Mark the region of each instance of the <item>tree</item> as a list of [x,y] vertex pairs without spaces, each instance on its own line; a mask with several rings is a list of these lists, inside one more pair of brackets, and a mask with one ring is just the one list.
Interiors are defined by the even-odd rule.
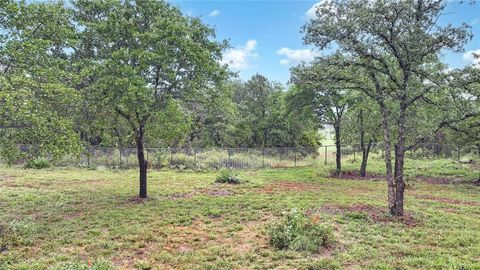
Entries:
[[320,124],[332,125],[335,131],[336,159],[336,168],[335,175],[341,175],[341,132],[343,116],[353,101],[352,97],[348,91],[348,86],[342,83],[336,83],[332,84],[328,81],[318,79],[328,75],[332,70],[318,62],[316,62],[311,65],[302,64],[292,69],[291,80],[294,84],[302,90],[297,96],[298,99],[303,101],[303,107],[311,108],[318,117]]
[[366,172],[369,156],[372,146],[379,141],[380,134],[379,133],[381,128],[379,111],[376,103],[360,92],[355,98],[352,106],[345,116],[345,126],[348,126],[343,135],[345,143],[352,144],[356,150],[357,145],[362,153],[360,169],[360,177],[366,177]]
[[73,79],[68,67],[69,54],[66,50],[70,46],[69,41],[74,35],[74,28],[70,21],[70,13],[61,3],[31,3],[12,1],[1,1],[0,6],[0,142],[1,154],[10,162],[17,158],[17,144],[28,144],[33,146],[30,158],[41,157],[45,158],[56,159],[67,153],[77,153],[80,149],[78,137],[75,132],[71,112],[75,110],[77,96],[74,90],[69,84]]
[[244,126],[250,131],[250,135],[244,145],[256,147],[285,146],[288,142],[287,126],[286,119],[282,117],[285,110],[284,95],[283,89],[280,84],[272,82],[262,75],[256,74],[249,80],[235,89],[234,100],[238,107],[238,111],[241,117],[239,125]]
[[79,59],[83,59],[89,64],[82,67],[83,82],[87,87],[83,88],[84,96],[88,96],[102,108],[123,118],[133,133],[137,152],[140,185],[139,194],[141,198],[147,198],[147,164],[144,151],[146,134],[151,124],[168,106],[169,102],[194,102],[203,98],[226,74],[225,69],[218,64],[221,59],[221,53],[227,44],[213,41],[214,30],[204,25],[198,18],[184,17],[179,10],[162,1],[151,0],[143,1],[95,1],[79,0],[73,2],[80,42],[75,49]]
[[[315,18],[304,27],[306,43],[315,45],[321,49],[326,49],[332,44],[338,46],[336,52],[345,56],[343,62],[334,65],[358,68],[362,73],[368,76],[373,87],[362,87],[364,93],[376,101],[380,108],[384,136],[385,158],[388,189],[388,203],[391,215],[403,216],[405,183],[403,178],[404,156],[406,151],[415,144],[407,145],[408,114],[412,108],[440,90],[439,75],[443,70],[437,67],[439,55],[445,50],[460,51],[471,36],[466,24],[456,27],[449,25],[443,26],[438,23],[438,19],[446,5],[444,1],[436,0],[396,1],[361,1],[357,0],[339,1],[323,1],[318,7]],[[391,153],[392,139],[395,135],[395,164],[393,172]],[[396,114],[395,121],[391,121],[391,112]],[[350,78],[349,82],[354,83],[355,78]],[[394,126],[395,133],[391,132]]]

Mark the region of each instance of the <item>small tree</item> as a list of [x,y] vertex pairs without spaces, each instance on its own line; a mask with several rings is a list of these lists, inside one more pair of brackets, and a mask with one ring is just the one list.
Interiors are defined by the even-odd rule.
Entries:
[[365,177],[370,152],[375,143],[377,143],[380,136],[381,125],[380,122],[380,115],[377,104],[360,92],[355,98],[354,104],[352,106],[345,116],[345,126],[348,126],[344,133],[344,141],[347,143],[353,144],[354,148],[359,147],[359,149],[362,153],[360,168],[360,173],[361,177]]
[[315,63],[311,65],[302,64],[292,69],[291,81],[301,90],[295,98],[304,102],[301,107],[307,107],[312,109],[317,114],[320,124],[332,125],[335,131],[336,159],[336,168],[335,175],[341,175],[341,134],[342,122],[344,114],[353,101],[352,96],[348,93],[348,85],[340,83],[330,84],[329,81],[320,79],[331,72],[328,66],[321,65],[320,63]]
[[95,1],[79,0],[73,2],[80,41],[76,49],[79,59],[88,63],[81,71],[84,86],[83,91],[84,95],[104,109],[122,117],[133,133],[137,152],[140,184],[139,197],[147,198],[147,162],[145,158],[145,137],[149,126],[164,110],[172,99],[181,102],[197,102],[226,75],[224,68],[218,64],[221,58],[221,53],[227,44],[213,41],[214,30],[206,26],[197,18],[183,16],[179,10],[162,1],[153,0],[145,1]]

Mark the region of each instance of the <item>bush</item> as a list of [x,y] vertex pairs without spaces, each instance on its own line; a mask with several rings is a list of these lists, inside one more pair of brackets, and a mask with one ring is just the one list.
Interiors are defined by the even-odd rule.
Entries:
[[268,228],[268,232],[270,239],[270,244],[274,247],[278,249],[301,251],[315,252],[319,251],[321,247],[327,247],[333,243],[333,230],[331,226],[315,222],[303,214],[298,212],[296,209],[292,209],[281,222],[273,225]]
[[215,182],[219,183],[236,184],[240,184],[241,182],[241,181],[238,177],[238,173],[234,172],[233,170],[227,169],[223,168],[225,169],[221,169],[218,176],[217,177]]
[[37,169],[41,169],[48,168],[51,166],[50,162],[46,159],[42,158],[38,158],[36,159],[32,159],[28,161],[25,165],[25,168]]

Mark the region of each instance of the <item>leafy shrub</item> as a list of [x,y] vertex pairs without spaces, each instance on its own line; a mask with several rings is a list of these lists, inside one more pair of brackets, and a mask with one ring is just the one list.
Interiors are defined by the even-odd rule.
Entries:
[[296,209],[292,209],[285,217],[282,221],[269,227],[268,232],[270,239],[270,244],[277,249],[300,251],[317,252],[322,247],[327,247],[333,243],[333,231],[332,227],[314,221],[303,214],[298,212]]
[[224,168],[220,170],[215,182],[220,183],[235,184],[239,184],[242,182],[241,181],[238,176],[238,173],[237,173],[230,169],[226,169]]
[[42,169],[51,167],[51,166],[50,162],[46,159],[42,158],[38,158],[36,159],[32,159],[28,161],[25,165],[25,168],[38,169]]

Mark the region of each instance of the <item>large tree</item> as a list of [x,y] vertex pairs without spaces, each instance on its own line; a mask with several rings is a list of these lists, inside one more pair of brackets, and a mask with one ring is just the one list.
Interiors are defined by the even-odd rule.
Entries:
[[100,1],[78,0],[73,2],[80,41],[75,49],[79,58],[86,62],[81,71],[83,78],[83,94],[92,102],[98,102],[101,108],[122,117],[133,134],[137,151],[140,184],[139,193],[140,198],[147,198],[147,164],[144,151],[146,134],[151,124],[167,107],[172,100],[180,102],[196,102],[203,99],[208,93],[226,74],[225,69],[219,65],[221,53],[227,44],[214,41],[214,30],[206,26],[197,18],[183,16],[179,10],[162,1],[153,0],[137,1],[130,0],[118,1]]
[[74,36],[74,28],[70,20],[70,12],[60,3],[33,3],[29,4],[23,1],[1,1],[0,6],[0,146],[1,154],[10,162],[17,158],[17,144],[31,144],[30,158],[40,157],[54,159],[58,158],[67,153],[79,151],[80,147],[78,137],[74,131],[74,127],[70,112],[75,111],[75,103],[78,97],[71,85],[73,78],[69,70],[69,43]]
[[[467,25],[456,26],[439,24],[439,19],[446,5],[446,1],[436,0],[366,1],[354,0],[345,1],[334,0],[321,2],[318,6],[315,18],[305,25],[305,42],[314,45],[323,50],[334,44],[336,53],[344,54],[343,62],[335,65],[355,67],[370,78],[371,87],[362,88],[366,94],[376,101],[380,108],[384,136],[385,159],[388,188],[388,206],[392,215],[403,216],[403,210],[405,186],[403,173],[405,152],[412,146],[407,144],[408,127],[415,124],[410,122],[409,114],[418,103],[429,99],[427,98],[442,89],[439,79],[442,69],[436,68],[440,53],[446,50],[460,51],[471,36]],[[393,168],[391,152],[394,143],[395,163]]]

